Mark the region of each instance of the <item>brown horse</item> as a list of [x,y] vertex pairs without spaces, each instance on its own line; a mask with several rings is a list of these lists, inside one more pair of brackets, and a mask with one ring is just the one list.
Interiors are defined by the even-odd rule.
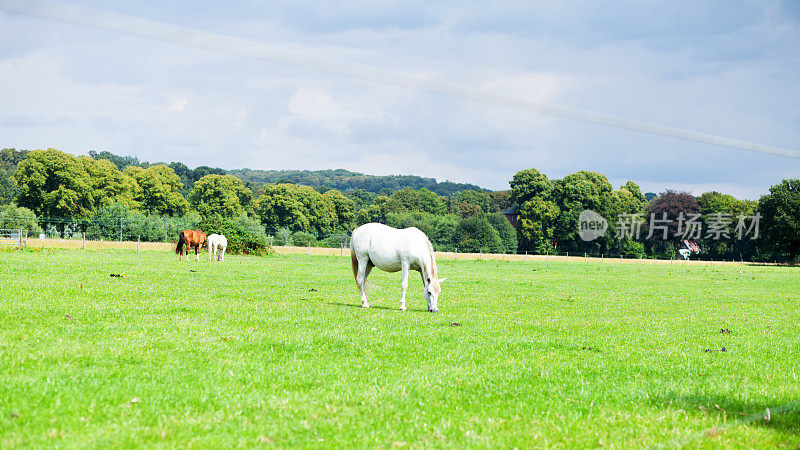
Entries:
[[189,259],[188,253],[191,247],[194,247],[196,256],[196,260],[199,260],[198,252],[206,242],[206,234],[199,230],[184,230],[179,233],[179,237],[176,252],[179,256],[179,260],[181,259],[185,250],[187,262]]

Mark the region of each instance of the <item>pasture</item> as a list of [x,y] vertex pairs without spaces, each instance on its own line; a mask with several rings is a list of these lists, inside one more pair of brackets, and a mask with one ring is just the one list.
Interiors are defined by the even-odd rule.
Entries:
[[227,256],[225,263],[178,262],[175,254],[163,252],[53,250],[0,252],[0,447],[265,446],[290,447],[675,447],[799,447],[800,443],[800,269],[787,267],[621,264],[590,262],[439,261],[439,273],[446,278],[437,315],[426,312],[419,275],[412,271],[406,314],[399,312],[399,275],[373,271],[369,280],[382,288],[370,291],[371,310],[361,309],[348,257],[285,255],[263,258]]

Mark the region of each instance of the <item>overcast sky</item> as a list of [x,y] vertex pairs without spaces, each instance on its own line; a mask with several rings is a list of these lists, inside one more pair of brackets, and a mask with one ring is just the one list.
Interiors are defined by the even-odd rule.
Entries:
[[[533,166],[555,179],[579,170],[604,172],[616,187],[632,179],[646,191],[660,192],[667,188],[690,190],[698,194],[712,189],[755,200],[783,178],[800,178],[800,159],[748,152],[594,125],[311,70],[9,11],[0,0],[0,146],[29,149],[53,147],[75,154],[105,150],[150,161],[182,161],[189,165],[266,169],[349,169],[371,174],[412,174],[506,190],[515,172]],[[458,2],[378,1],[317,2],[103,1],[75,0],[70,3],[287,48],[308,54],[348,61],[528,100],[544,102],[791,149],[800,149],[800,1],[636,1]]]

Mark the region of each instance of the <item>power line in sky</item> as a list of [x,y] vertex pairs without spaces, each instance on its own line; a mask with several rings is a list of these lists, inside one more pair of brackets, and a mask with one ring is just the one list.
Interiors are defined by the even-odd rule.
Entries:
[[685,129],[671,127],[563,106],[504,96],[490,92],[357,63],[334,59],[310,53],[288,50],[284,47],[200,30],[118,13],[56,1],[44,0],[0,0],[0,8],[33,16],[126,33],[166,42],[194,47],[225,54],[262,60],[365,80],[382,84],[438,94],[486,104],[527,111],[610,127],[675,138],[719,146],[800,159],[800,151],[713,135]]

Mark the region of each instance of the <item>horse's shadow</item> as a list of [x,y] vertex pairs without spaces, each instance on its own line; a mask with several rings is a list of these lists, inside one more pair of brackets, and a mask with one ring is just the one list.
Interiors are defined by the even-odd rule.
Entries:
[[[363,308],[360,304],[356,304],[337,302],[327,302],[327,304],[337,306],[345,306],[354,308],[363,309]],[[369,309],[375,309],[395,311],[400,312],[399,307],[395,308],[386,306],[375,305],[371,305]],[[428,312],[427,309],[417,309],[407,308],[407,312]]]

